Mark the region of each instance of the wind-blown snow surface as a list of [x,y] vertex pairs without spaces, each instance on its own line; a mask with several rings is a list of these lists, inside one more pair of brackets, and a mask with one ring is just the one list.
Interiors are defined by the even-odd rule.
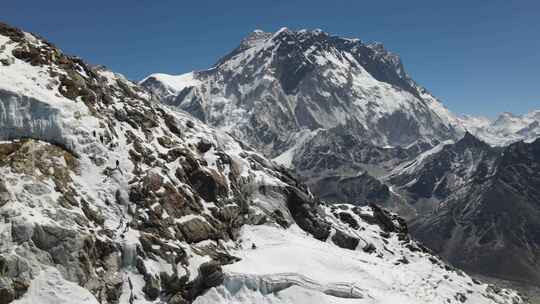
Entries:
[[[284,170],[223,132],[212,129],[185,113],[176,113],[152,101],[149,95],[121,76],[101,68],[91,68],[78,58],[66,56],[53,46],[28,34],[0,23],[0,68],[3,112],[0,121],[0,129],[12,131],[0,134],[0,293],[6,303],[182,303],[193,301],[203,303],[299,303],[321,299],[329,303],[346,303],[355,300],[371,303],[388,303],[399,300],[415,303],[522,303],[521,298],[512,291],[474,282],[466,275],[449,267],[409,238],[401,219],[376,207],[359,209],[346,205],[331,207],[322,204]],[[15,109],[24,115],[14,115]]]
[[[351,206],[340,205],[340,214],[348,214],[360,225],[354,228],[348,227],[348,231],[361,239],[359,247],[374,246],[374,252],[344,250],[328,242],[316,242],[302,230],[295,227],[285,230],[267,226],[244,226],[241,235],[242,243],[239,249],[233,252],[243,260],[224,268],[226,276],[224,285],[212,289],[203,296],[197,299],[195,303],[314,303],[401,303],[405,304],[434,303],[459,303],[463,302],[478,303],[503,300],[499,299],[488,300],[484,295],[486,285],[480,285],[459,271],[447,271],[451,269],[426,252],[422,252],[418,247],[403,247],[403,241],[398,234],[392,233],[388,237],[378,226],[369,224],[361,220],[358,214],[371,214],[369,207],[351,212]],[[346,225],[330,214],[330,218],[336,226]],[[254,250],[252,244],[257,245]]]
[[493,120],[487,118],[470,116],[464,116],[459,119],[465,128],[480,139],[493,146],[505,146],[518,141],[522,140],[530,143],[540,136],[540,109],[523,115],[515,115],[511,113],[503,113]]

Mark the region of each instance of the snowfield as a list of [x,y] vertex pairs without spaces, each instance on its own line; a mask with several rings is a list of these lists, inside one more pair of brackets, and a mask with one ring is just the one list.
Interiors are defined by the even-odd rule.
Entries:
[[[483,295],[488,285],[477,285],[472,279],[460,272],[449,272],[439,265],[431,263],[427,255],[416,254],[403,249],[395,237],[384,248],[383,257],[358,251],[344,250],[328,242],[318,242],[296,226],[287,230],[266,226],[246,226],[242,229],[241,240],[241,248],[234,252],[243,260],[224,268],[226,277],[224,285],[212,289],[203,296],[197,299],[195,303],[313,303],[378,303],[383,304],[402,303],[406,304],[433,303],[460,303],[461,291],[469,303],[493,303]],[[377,242],[379,229],[365,225],[366,231],[362,236],[366,240]],[[404,256],[408,264],[399,262]],[[251,249],[253,244],[257,245],[255,249]],[[502,296],[498,301],[504,301]]]

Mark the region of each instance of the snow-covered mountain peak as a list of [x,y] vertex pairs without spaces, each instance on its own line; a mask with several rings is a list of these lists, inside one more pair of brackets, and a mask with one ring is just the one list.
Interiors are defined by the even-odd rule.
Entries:
[[[424,89],[417,85],[407,74],[398,56],[386,50],[379,44],[367,45],[357,40],[332,36],[318,30],[311,31],[282,29],[272,34],[258,31],[251,34],[233,51],[219,60],[215,69],[192,73],[193,77],[199,81],[199,85],[181,82],[174,90],[170,90],[171,81],[163,81],[163,88],[159,88],[159,83],[145,80],[140,83],[149,88],[166,103],[188,110],[204,121],[229,129],[238,123],[247,125],[263,109],[253,107],[254,103],[262,102],[266,111],[274,112],[279,116],[287,117],[288,131],[275,133],[279,140],[256,138],[252,140],[283,142],[302,129],[333,128],[337,126],[351,125],[358,135],[368,132],[374,144],[384,146],[408,145],[420,138],[425,141],[439,141],[457,137],[461,129],[455,125],[456,118]],[[174,97],[163,92],[178,91]],[[227,114],[219,110],[224,105]]]
[[287,27],[281,27],[279,30],[274,33],[273,37],[276,37],[282,34],[290,34],[293,32]]
[[465,126],[463,127],[468,128],[472,127],[473,128],[484,127],[492,123],[492,119],[489,118],[484,116],[476,116],[465,114],[459,116],[461,123]]
[[273,34],[271,33],[265,32],[263,31],[264,30],[256,29],[245,38],[242,40],[241,45],[245,48],[249,48],[254,46],[266,40],[271,38]]
[[533,110],[535,111],[531,111],[529,114],[531,118],[536,120],[540,121],[540,110]]
[[[158,77],[150,77],[140,83],[166,104],[190,113],[209,124],[223,130],[248,143],[269,157],[300,171],[318,194],[333,187],[324,187],[328,177],[337,183],[349,183],[350,191],[340,191],[338,196],[326,192],[325,198],[334,199],[346,193],[347,202],[356,202],[360,194],[352,184],[360,181],[359,173],[364,171],[364,162],[369,162],[368,167],[379,166],[382,161],[389,168],[401,161],[442,142],[461,138],[463,131],[456,117],[425,89],[415,83],[406,72],[400,59],[379,44],[367,45],[359,40],[333,36],[317,30],[287,31],[271,34],[257,33],[250,44],[243,43],[220,60],[214,69],[187,74],[199,84],[180,82],[179,86],[171,88],[172,81],[160,81]],[[385,186],[366,176],[361,181],[386,193]],[[187,76],[171,76],[180,79]],[[400,160],[389,160],[395,156]]]

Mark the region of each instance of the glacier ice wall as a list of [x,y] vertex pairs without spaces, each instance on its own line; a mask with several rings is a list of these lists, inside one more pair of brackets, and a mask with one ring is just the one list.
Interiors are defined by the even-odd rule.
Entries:
[[59,111],[48,104],[31,97],[0,89],[0,140],[9,140],[21,138],[32,138],[66,146],[68,141],[62,136],[62,129],[59,122]]

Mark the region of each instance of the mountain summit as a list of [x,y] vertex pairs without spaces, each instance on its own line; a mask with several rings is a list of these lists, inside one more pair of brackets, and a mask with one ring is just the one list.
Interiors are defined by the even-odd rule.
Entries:
[[406,146],[422,140],[431,144],[448,139],[455,139],[462,131],[456,128],[455,118],[440,102],[412,80],[407,74],[399,57],[385,49],[380,43],[366,44],[359,40],[332,36],[320,30],[305,30],[295,31],[283,28],[273,34],[257,30],[245,38],[236,49],[219,60],[213,69],[177,76],[158,74],[148,76],[141,83],[162,99],[165,103],[187,111],[213,126],[228,130],[272,156],[276,157],[293,147],[300,139],[307,140],[321,130],[333,130],[340,133],[345,133],[377,146]]
[[213,69],[176,76],[161,74],[153,74],[141,81],[141,85],[147,88],[164,103],[178,109],[186,111],[213,126],[226,131],[249,144],[284,166],[294,168],[312,189],[325,200],[364,204],[371,199],[396,207],[399,199],[375,178],[384,174],[399,163],[411,159],[420,153],[444,141],[458,139],[464,131],[457,122],[457,118],[426,90],[414,82],[406,72],[399,56],[390,52],[380,43],[367,44],[359,40],[333,36],[321,30],[292,30],[283,28],[273,34],[257,30],[246,37],[237,48],[219,60]]

